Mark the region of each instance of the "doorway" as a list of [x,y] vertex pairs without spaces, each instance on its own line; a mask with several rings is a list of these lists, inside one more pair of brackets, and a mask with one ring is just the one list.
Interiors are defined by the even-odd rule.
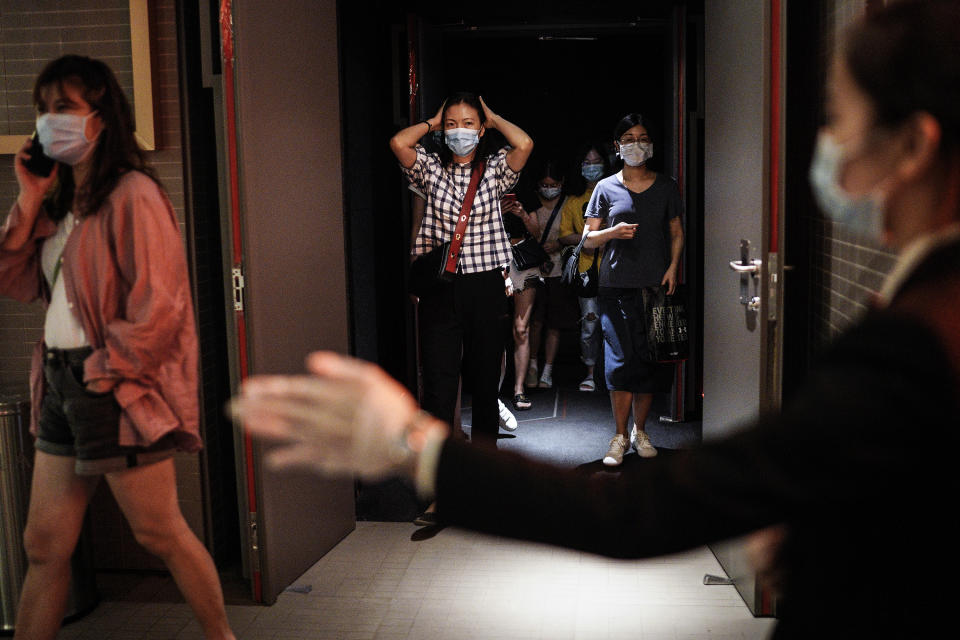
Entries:
[[[410,206],[406,184],[386,143],[391,135],[411,121],[411,78],[414,121],[434,115],[446,93],[462,89],[480,93],[494,110],[529,133],[536,145],[528,167],[546,157],[558,158],[579,172],[574,150],[585,141],[611,142],[614,125],[628,112],[639,111],[654,123],[654,168],[678,179],[684,191],[686,238],[683,277],[692,291],[691,334],[698,337],[701,317],[702,175],[702,2],[665,1],[634,6],[618,3],[600,7],[566,1],[547,5],[524,1],[482,12],[463,11],[432,2],[369,0],[340,4],[338,13],[341,55],[346,218],[350,289],[352,350],[356,356],[376,362],[412,389],[416,389],[416,358],[413,308],[406,293],[405,271],[410,235]],[[687,367],[679,374],[685,382],[675,398],[662,398],[663,413],[673,413],[678,403],[687,420],[700,417],[700,351],[698,343]],[[576,337],[567,341],[569,355],[579,364]],[[361,487],[358,518],[366,518],[365,489]],[[404,520],[413,507],[385,511]],[[518,190],[521,194],[530,176],[523,176]]]

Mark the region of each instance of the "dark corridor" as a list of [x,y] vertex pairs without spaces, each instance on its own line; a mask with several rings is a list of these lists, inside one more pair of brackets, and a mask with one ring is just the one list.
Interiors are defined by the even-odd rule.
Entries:
[[[699,283],[702,209],[700,183],[698,65],[701,56],[702,2],[665,1],[648,3],[518,2],[475,10],[431,2],[371,0],[339,4],[345,191],[352,348],[356,356],[377,362],[412,389],[417,385],[413,307],[406,293],[405,269],[410,233],[410,205],[405,182],[387,145],[390,136],[411,122],[409,83],[412,58],[417,92],[412,105],[413,121],[433,115],[449,91],[464,90],[480,93],[493,110],[530,133],[536,144],[528,169],[544,158],[557,158],[578,174],[577,148],[587,141],[612,144],[612,128],[625,113],[639,111],[653,122],[655,170],[676,176],[680,156],[684,164],[687,237],[684,279],[695,292]],[[687,93],[681,98],[677,92],[677,30],[683,30],[690,65],[685,68]],[[557,369],[580,367],[577,337],[572,334],[562,339]],[[690,408],[690,419],[699,415],[698,365],[687,371],[688,385],[683,400]],[[692,113],[689,138],[678,138],[680,114]],[[364,519],[366,499],[361,491],[357,516]],[[525,175],[517,189],[521,199],[529,192]]]

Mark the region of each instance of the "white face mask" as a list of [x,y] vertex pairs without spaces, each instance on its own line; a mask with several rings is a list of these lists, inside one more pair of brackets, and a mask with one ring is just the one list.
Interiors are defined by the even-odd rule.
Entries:
[[646,142],[634,142],[632,143],[620,145],[619,154],[626,164],[630,166],[639,166],[645,163],[653,154],[653,147],[652,143]]
[[839,174],[846,155],[846,149],[828,133],[822,131],[818,137],[809,174],[809,178],[816,201],[823,212],[831,220],[845,225],[859,236],[878,244],[882,242],[884,231],[884,210],[886,195],[879,187],[864,196],[852,196],[843,189],[839,181]]
[[85,158],[95,146],[99,135],[92,140],[88,140],[85,133],[88,119],[97,113],[93,112],[85,116],[69,114],[46,113],[38,117],[36,121],[36,127],[38,138],[43,147],[44,153],[51,158],[68,165],[73,166]]

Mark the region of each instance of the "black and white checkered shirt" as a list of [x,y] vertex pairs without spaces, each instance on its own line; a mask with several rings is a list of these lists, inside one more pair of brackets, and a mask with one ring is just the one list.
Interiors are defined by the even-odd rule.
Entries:
[[[507,149],[503,148],[489,158],[475,196],[461,251],[458,270],[462,273],[475,273],[494,269],[506,264],[513,258],[508,236],[504,229],[500,209],[500,198],[516,184],[519,174],[509,167],[506,160]],[[417,159],[411,168],[400,167],[411,183],[426,195],[426,206],[423,221],[415,241],[412,254],[421,255],[452,238],[465,194],[469,185],[471,174],[471,164],[453,164],[448,171],[442,166],[437,154],[428,153],[421,145],[415,147]]]

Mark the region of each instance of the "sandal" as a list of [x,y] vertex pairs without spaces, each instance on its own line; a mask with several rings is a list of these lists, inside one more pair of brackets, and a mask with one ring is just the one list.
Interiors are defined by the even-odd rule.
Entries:
[[512,401],[513,407],[517,410],[527,410],[532,407],[532,403],[527,396],[523,393],[519,393],[514,396]]
[[579,391],[584,392],[591,392],[595,391],[595,381],[592,375],[580,382],[579,387]]

